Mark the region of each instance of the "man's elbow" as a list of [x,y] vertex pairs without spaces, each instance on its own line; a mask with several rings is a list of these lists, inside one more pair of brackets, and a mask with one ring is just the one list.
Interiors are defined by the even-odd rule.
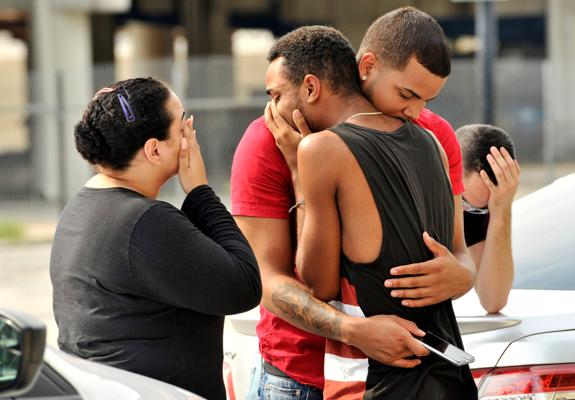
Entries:
[[268,309],[268,310],[273,309],[273,299],[272,301],[274,291],[278,289],[279,282],[271,277],[266,276],[262,276],[262,288],[261,305]]
[[339,293],[339,288],[320,286],[308,285],[311,295],[315,298],[326,302],[336,299]]
[[494,314],[498,313],[506,306],[507,302],[507,296],[501,298],[481,299],[480,300],[481,304],[485,311],[490,314]]
[[306,268],[301,260],[299,261],[297,268],[298,274],[302,282],[307,288],[314,298],[327,302],[337,298],[340,289],[339,284],[339,277],[336,279],[328,278],[324,275],[319,275],[318,277],[317,271],[313,271],[313,268]]

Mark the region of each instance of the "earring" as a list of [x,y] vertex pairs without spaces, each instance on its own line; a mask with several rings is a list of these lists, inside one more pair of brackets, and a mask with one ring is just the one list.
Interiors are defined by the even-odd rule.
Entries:
[[367,75],[362,75],[361,78],[362,82],[363,81],[367,80]]
[[307,100],[308,105],[309,104],[311,103],[311,99],[309,97]]

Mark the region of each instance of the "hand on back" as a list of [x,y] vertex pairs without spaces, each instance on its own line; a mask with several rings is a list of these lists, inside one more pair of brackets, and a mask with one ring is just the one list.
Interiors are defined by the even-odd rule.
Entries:
[[414,357],[420,357],[428,355],[429,351],[413,336],[422,336],[426,333],[417,328],[416,324],[410,321],[406,320],[394,315],[378,315],[367,318],[356,318],[357,329],[355,336],[353,333],[349,340],[349,344],[361,350],[365,355],[382,363],[387,365],[404,368],[411,368],[415,367],[421,363],[420,359]]
[[434,257],[430,260],[392,268],[390,273],[399,277],[385,281],[385,286],[391,289],[391,296],[404,299],[402,305],[410,307],[421,307],[436,304],[451,298],[451,293],[458,293],[461,287],[466,287],[469,279],[466,270],[448,249],[424,232],[423,239],[428,249],[432,252]]

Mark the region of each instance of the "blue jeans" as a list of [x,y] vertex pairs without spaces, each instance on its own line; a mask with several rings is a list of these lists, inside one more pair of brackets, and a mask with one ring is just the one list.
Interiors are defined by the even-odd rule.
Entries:
[[251,370],[250,379],[250,383],[249,388],[244,400],[260,400],[259,393],[259,388],[262,377],[262,359],[258,351],[253,361],[254,363]]
[[270,374],[263,371],[258,392],[260,399],[265,400],[322,400],[323,396],[322,391],[312,386],[302,384],[288,377],[282,377]]
[[291,378],[281,377],[267,373],[262,368],[262,360],[258,353],[258,357],[252,370],[250,386],[247,394],[245,400],[322,400],[323,396],[322,391],[311,386],[301,384]]

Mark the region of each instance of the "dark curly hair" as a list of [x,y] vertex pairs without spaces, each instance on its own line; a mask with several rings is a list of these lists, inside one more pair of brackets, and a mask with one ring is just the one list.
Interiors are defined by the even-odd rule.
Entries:
[[339,31],[331,27],[317,25],[300,27],[279,38],[269,52],[267,60],[271,62],[280,57],[284,58],[283,64],[287,79],[295,85],[300,85],[306,74],[312,74],[323,80],[327,81],[334,93],[345,95],[361,94],[361,87],[358,74],[354,51],[349,42]]
[[514,144],[509,134],[502,129],[496,126],[481,124],[471,124],[463,126],[456,130],[456,135],[461,147],[464,173],[485,170],[493,183],[497,185],[497,181],[490,165],[486,158],[489,153],[492,146],[499,148],[504,147],[514,159],[515,157]]
[[[74,134],[76,148],[83,158],[91,164],[105,167],[120,171],[126,169],[138,150],[151,138],[162,140],[168,139],[171,117],[166,108],[166,103],[170,95],[170,90],[166,85],[152,77],[123,80],[100,90],[93,99],[89,102],[81,120],[75,125]],[[120,97],[127,101],[134,115],[133,121],[124,111],[121,102]]]
[[409,6],[396,9],[385,14],[374,21],[367,31],[363,39],[358,52],[358,59],[368,52],[372,52],[383,61],[395,69],[402,70],[414,55],[417,61],[433,74],[443,78],[447,77],[451,71],[451,51],[445,35],[442,29],[435,19],[426,13],[413,7]]

